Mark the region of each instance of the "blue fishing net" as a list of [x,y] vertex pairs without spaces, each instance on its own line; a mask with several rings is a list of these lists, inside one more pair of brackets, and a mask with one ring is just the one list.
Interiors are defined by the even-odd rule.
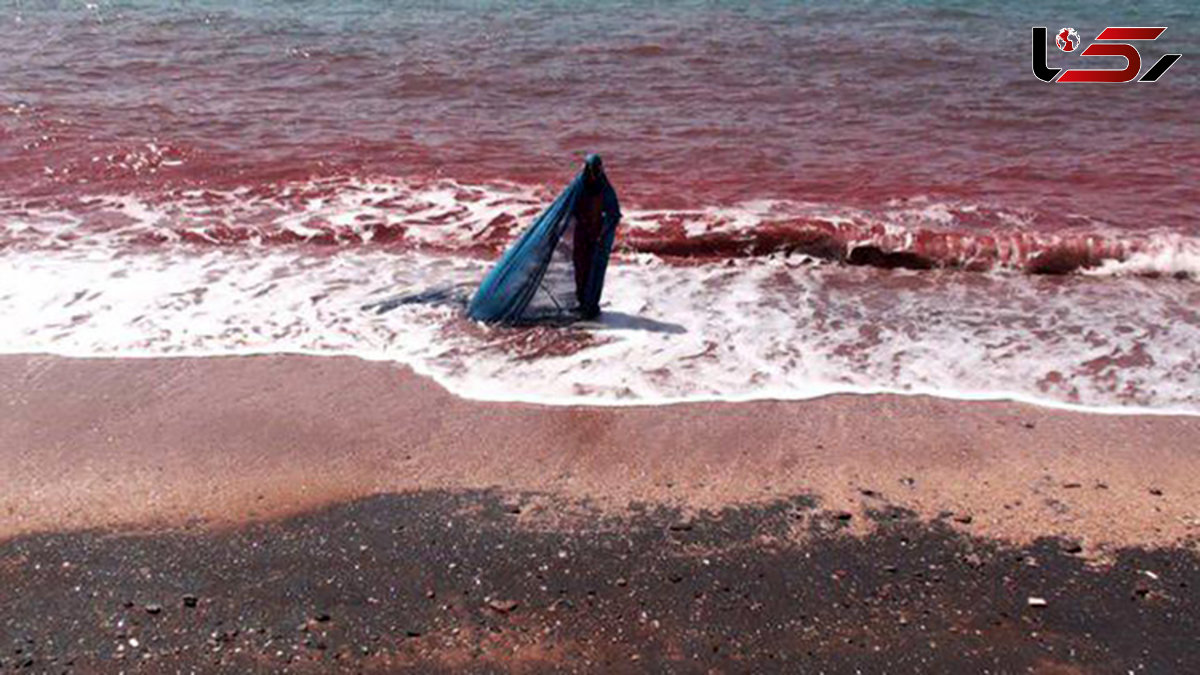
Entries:
[[489,323],[520,324],[593,318],[598,315],[605,274],[620,216],[618,198],[603,171],[601,160],[597,155],[589,155],[584,168],[505,253],[484,279],[469,304],[468,315],[473,319]]

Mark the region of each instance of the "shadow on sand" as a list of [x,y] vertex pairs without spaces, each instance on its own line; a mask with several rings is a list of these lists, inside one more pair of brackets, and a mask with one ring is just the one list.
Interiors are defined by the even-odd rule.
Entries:
[[586,327],[598,330],[636,330],[672,334],[685,334],[687,330],[682,325],[619,312],[604,311],[596,321],[586,323]]

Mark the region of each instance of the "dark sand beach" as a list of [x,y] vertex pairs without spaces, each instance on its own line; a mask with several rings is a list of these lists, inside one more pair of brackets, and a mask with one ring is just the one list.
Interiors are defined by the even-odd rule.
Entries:
[[72,359],[35,355],[0,358],[0,460],[0,606],[0,667],[52,672],[327,671],[850,672],[1189,672],[1200,666],[1196,598],[1200,564],[1196,551],[1199,418],[1070,413],[1005,402],[959,402],[922,397],[840,396],[809,401],[615,408],[546,407],[465,401],[394,364],[293,356],[197,359]]

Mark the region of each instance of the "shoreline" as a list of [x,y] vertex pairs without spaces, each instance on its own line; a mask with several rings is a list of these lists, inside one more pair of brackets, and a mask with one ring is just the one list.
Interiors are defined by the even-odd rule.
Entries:
[[826,389],[806,394],[787,393],[753,394],[697,395],[649,400],[636,398],[620,399],[578,395],[566,403],[552,397],[509,397],[489,396],[476,391],[469,395],[457,391],[435,373],[398,359],[352,352],[328,352],[316,350],[287,350],[273,351],[257,348],[245,350],[227,350],[217,353],[180,351],[171,353],[123,351],[118,356],[88,352],[74,353],[69,351],[0,352],[0,359],[9,358],[42,357],[77,360],[120,361],[129,360],[188,360],[253,358],[350,359],[369,364],[383,364],[410,371],[414,376],[427,379],[457,398],[477,403],[532,406],[554,408],[605,408],[624,409],[645,407],[650,408],[711,404],[798,403],[834,397],[876,396],[930,398],[956,403],[1004,403],[1086,415],[1126,417],[1194,417],[1200,419],[1200,411],[1183,408],[1081,404],[1036,397],[1014,391],[983,393],[979,392],[916,388],[904,390],[885,387],[864,387],[856,385],[823,385]]
[[1194,539],[1200,527],[1200,467],[1193,444],[1200,436],[1200,417],[1091,415],[1004,401],[960,401],[912,395],[837,395],[802,401],[767,401],[623,407],[549,407],[464,400],[402,366],[347,357],[282,356],[112,359],[10,354],[0,359],[0,398],[8,413],[0,421],[0,454],[13,469],[0,478],[0,540],[28,533],[96,528],[143,529],[197,524],[217,528],[290,515],[376,494],[489,489],[582,500],[616,512],[636,503],[671,505],[698,511],[765,502],[785,495],[810,494],[828,509],[860,513],[883,504],[910,510],[926,521],[946,520],[982,536],[1027,543],[1043,535],[1084,540],[1090,552],[1122,546],[1170,546]]

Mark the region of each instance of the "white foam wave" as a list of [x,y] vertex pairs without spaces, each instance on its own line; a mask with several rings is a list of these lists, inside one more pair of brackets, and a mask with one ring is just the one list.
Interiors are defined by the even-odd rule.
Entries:
[[1144,250],[1133,253],[1124,260],[1106,260],[1098,267],[1084,272],[1096,276],[1153,276],[1158,275],[1194,279],[1200,279],[1200,240],[1171,233],[1160,233]]
[[180,252],[172,249],[132,255],[93,250],[0,253],[0,352],[45,352],[77,356],[207,356],[260,353],[342,354],[405,363],[466,398],[551,404],[630,405],[709,400],[796,399],[839,393],[920,393],[968,399],[1006,398],[1099,412],[1200,414],[1200,316],[1192,310],[1200,301],[1195,284],[1139,279],[1035,278],[938,272],[899,272],[821,264],[803,258],[768,257],[689,267],[668,266],[652,256],[635,256],[611,267],[603,318],[598,323],[551,331],[486,328],[467,322],[453,307],[406,306],[381,316],[361,311],[362,304],[401,290],[477,281],[488,266],[479,259],[352,249],[316,256],[299,250]]

